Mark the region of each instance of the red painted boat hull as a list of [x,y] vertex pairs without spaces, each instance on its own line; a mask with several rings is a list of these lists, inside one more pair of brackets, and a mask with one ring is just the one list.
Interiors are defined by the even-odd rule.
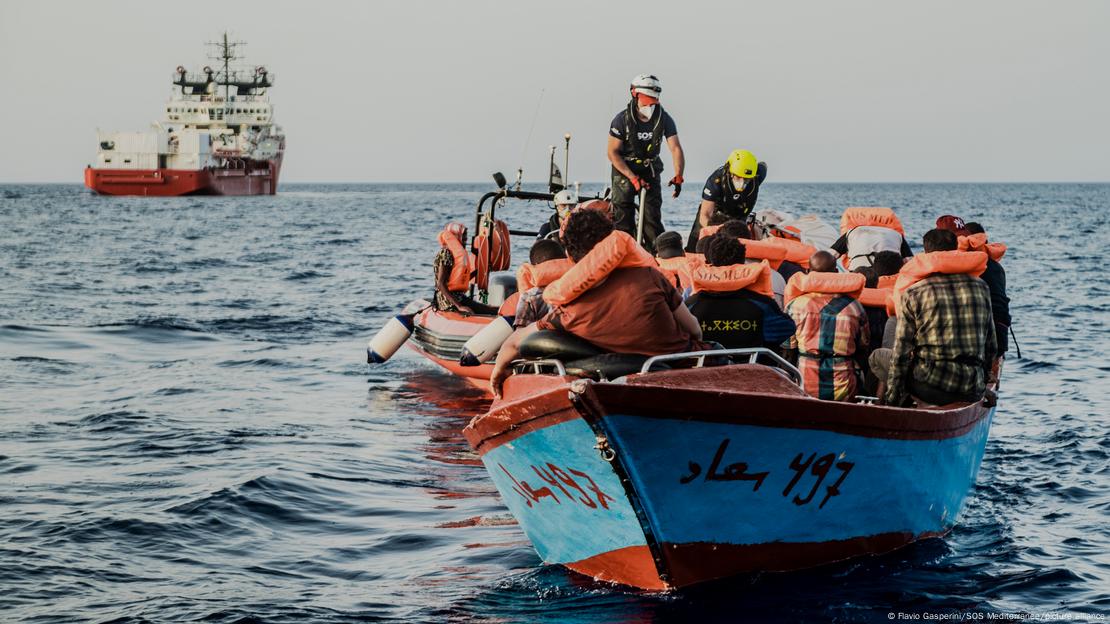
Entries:
[[212,195],[233,196],[272,195],[276,193],[281,163],[280,157],[267,161],[249,161],[247,167],[237,169],[209,168],[194,170],[166,169],[97,169],[89,167],[85,169],[85,185],[98,194],[122,196],[159,196]]

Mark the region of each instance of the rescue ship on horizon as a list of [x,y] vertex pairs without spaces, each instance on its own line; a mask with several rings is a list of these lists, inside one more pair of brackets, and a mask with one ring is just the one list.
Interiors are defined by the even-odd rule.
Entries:
[[244,42],[230,42],[226,33],[214,44],[221,67],[217,71],[206,65],[199,73],[189,73],[184,66],[177,66],[173,79],[174,91],[165,108],[163,119],[153,123],[150,130],[138,132],[98,132],[96,163],[85,168],[85,185],[96,193],[110,195],[174,196],[185,195],[272,195],[276,193],[285,143],[284,132],[273,121],[273,108],[266,93],[275,79],[264,66],[242,69],[234,67],[235,49]]

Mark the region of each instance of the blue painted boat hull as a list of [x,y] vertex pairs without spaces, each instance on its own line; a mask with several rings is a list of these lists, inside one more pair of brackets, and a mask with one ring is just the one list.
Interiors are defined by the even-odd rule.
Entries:
[[886,552],[921,538],[942,535],[953,526],[978,473],[994,409],[979,405],[932,412],[826,402],[799,395],[765,367],[742,365],[713,369],[711,381],[695,371],[656,373],[620,385],[535,376],[470,424],[466,431],[507,505],[545,562],[564,565],[599,579],[650,589],[669,589],[744,572],[800,569],[861,555]]

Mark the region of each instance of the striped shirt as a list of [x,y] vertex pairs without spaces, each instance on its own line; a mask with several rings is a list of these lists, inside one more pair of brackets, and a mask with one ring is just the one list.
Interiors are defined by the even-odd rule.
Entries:
[[978,397],[983,395],[993,358],[997,349],[989,289],[979,278],[961,274],[930,276],[907,289],[902,295],[885,401],[891,405],[902,405],[908,397],[910,379],[949,394]]

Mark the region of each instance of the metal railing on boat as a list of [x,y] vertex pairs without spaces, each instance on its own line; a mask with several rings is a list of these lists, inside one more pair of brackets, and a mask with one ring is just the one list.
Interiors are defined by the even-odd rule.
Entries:
[[640,371],[641,374],[649,373],[654,365],[660,363],[679,360],[696,359],[696,363],[693,368],[703,368],[707,358],[714,358],[738,356],[748,356],[748,364],[756,364],[759,356],[765,356],[774,361],[777,366],[772,367],[780,370],[787,374],[794,383],[799,386],[803,385],[802,376],[800,372],[795,366],[772,350],[762,347],[756,347],[689,352],[654,356],[645,361]]

